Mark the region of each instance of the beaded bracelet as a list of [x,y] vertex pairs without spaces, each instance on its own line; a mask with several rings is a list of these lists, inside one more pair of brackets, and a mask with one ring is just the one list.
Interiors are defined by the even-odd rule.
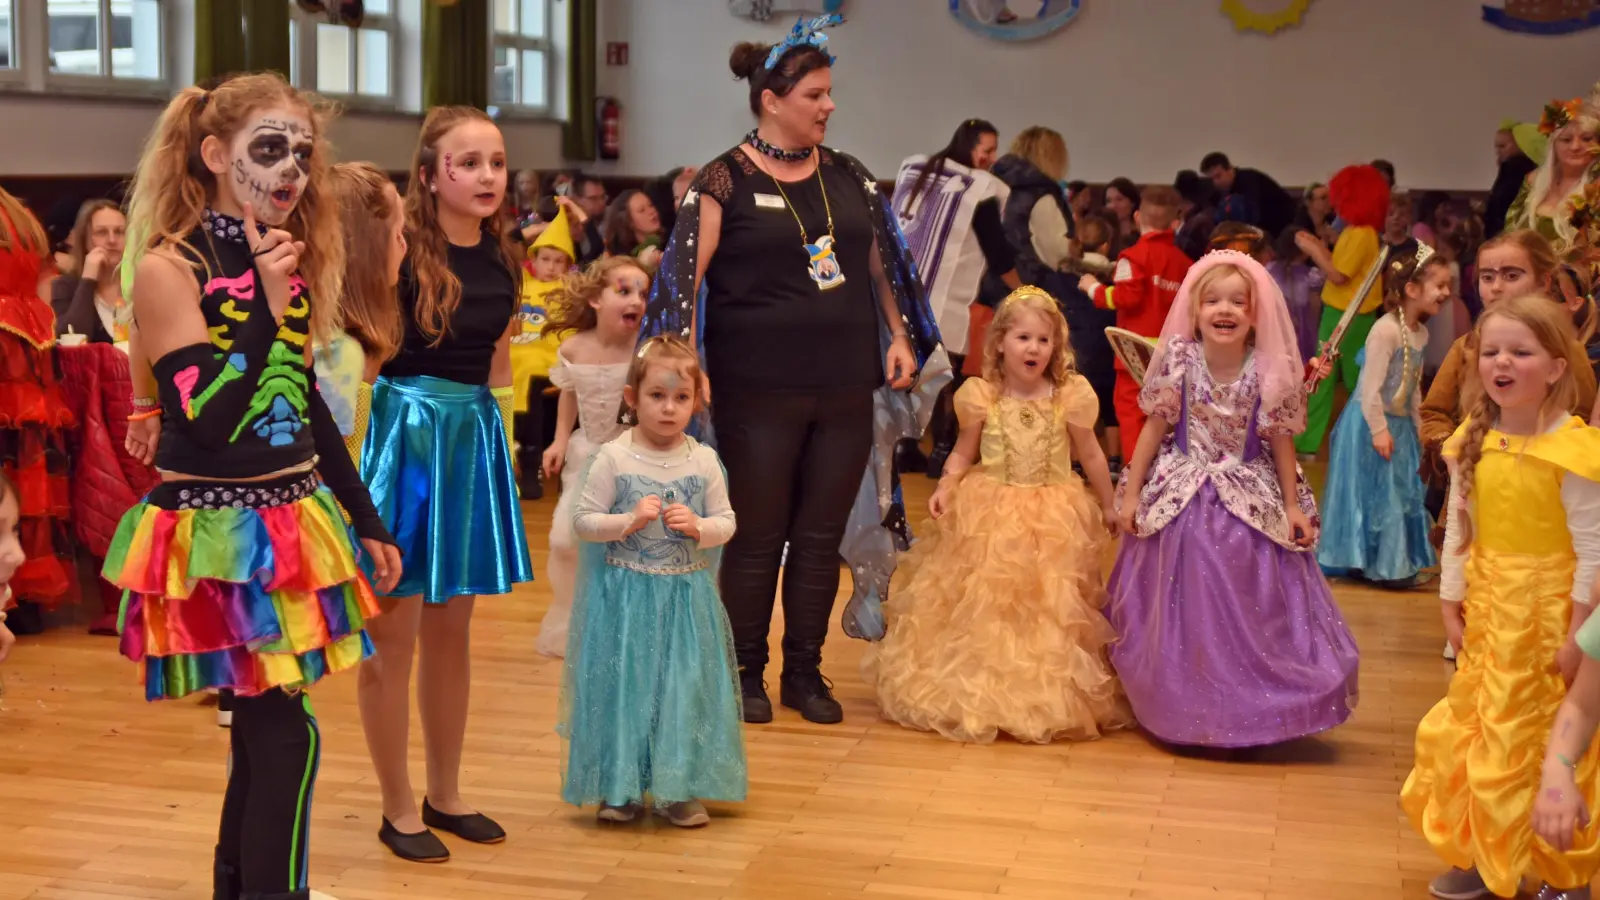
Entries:
[[145,420],[158,417],[162,414],[161,408],[156,407],[151,409],[139,411],[127,416],[127,421],[132,422]]
[[143,411],[154,409],[159,409],[159,400],[155,398],[145,398],[135,397],[133,400],[133,405],[136,410]]

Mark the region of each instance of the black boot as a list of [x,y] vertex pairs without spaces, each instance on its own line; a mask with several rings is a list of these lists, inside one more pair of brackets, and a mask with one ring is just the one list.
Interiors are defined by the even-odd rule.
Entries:
[[937,480],[941,478],[948,459],[954,448],[953,444],[936,443],[928,459],[926,474],[931,479]]
[[843,718],[842,707],[832,696],[830,682],[815,668],[793,672],[785,670],[780,681],[780,700],[784,706],[798,710],[806,721],[821,724],[838,724]]
[[310,900],[310,890],[304,890],[276,893],[249,893],[241,895],[241,900]]
[[922,470],[928,465],[928,461],[917,441],[909,439],[901,440],[896,446],[894,462],[896,470],[902,472],[908,472]]
[[773,719],[773,712],[771,702],[767,694],[762,671],[741,668],[739,674],[742,699],[742,720],[747,723],[760,724],[770,723]]
[[240,900],[242,888],[239,870],[217,856],[214,860],[213,889],[213,900]]
[[544,493],[542,483],[542,454],[533,449],[518,449],[519,486],[521,500],[538,500],[543,498]]

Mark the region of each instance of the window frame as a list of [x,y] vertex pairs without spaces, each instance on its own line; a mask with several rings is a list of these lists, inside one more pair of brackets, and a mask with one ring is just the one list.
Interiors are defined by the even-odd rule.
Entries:
[[[399,57],[402,36],[401,17],[398,7],[401,0],[390,0],[391,11],[387,13],[367,13],[360,27],[338,24],[350,33],[350,56],[348,78],[352,89],[349,93],[322,89],[319,83],[317,51],[319,25],[335,25],[323,14],[308,13],[292,0],[283,0],[290,5],[290,20],[292,55],[292,81],[297,88],[336,100],[345,108],[378,111],[396,111],[399,107]],[[388,42],[387,84],[383,95],[360,94],[361,31],[378,31],[386,34]]]
[[160,41],[158,60],[161,74],[153,79],[116,74],[112,61],[112,0],[96,0],[100,74],[87,74],[51,72],[49,60],[50,15],[46,0],[0,0],[10,5],[13,56],[10,69],[0,69],[0,89],[19,90],[31,93],[74,96],[167,99],[174,88],[175,16],[171,0],[152,0],[159,19],[157,31]]
[[[489,31],[490,50],[487,71],[489,101],[501,117],[540,119],[552,119],[556,117],[557,43],[554,38],[558,2],[554,0],[539,0],[544,6],[545,33],[543,37],[529,37],[517,32],[503,32],[498,30],[495,24],[491,0]],[[542,52],[544,61],[544,80],[546,95],[542,104],[523,103],[521,98],[522,84],[521,53],[528,50]],[[495,54],[502,48],[516,54],[517,63],[516,76],[513,81],[513,94],[517,99],[502,103],[495,99]],[[519,28],[523,0],[510,0],[514,23]]]

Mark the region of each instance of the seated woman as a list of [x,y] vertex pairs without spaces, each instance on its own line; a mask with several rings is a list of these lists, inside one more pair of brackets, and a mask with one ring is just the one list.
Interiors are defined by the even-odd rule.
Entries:
[[641,190],[627,190],[614,200],[607,209],[603,227],[607,254],[614,256],[633,256],[648,269],[652,269],[659,264],[665,240],[661,230],[661,219],[655,203]]
[[122,295],[120,280],[116,274],[125,247],[126,219],[116,202],[105,199],[93,199],[85,202],[79,210],[69,243],[70,249],[68,265],[52,286],[51,301],[56,317],[57,334],[77,333],[88,336],[88,342],[126,344],[132,316],[131,308]]

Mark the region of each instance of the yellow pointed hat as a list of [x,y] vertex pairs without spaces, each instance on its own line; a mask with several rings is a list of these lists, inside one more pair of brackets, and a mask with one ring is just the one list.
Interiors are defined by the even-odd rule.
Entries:
[[571,261],[576,261],[576,254],[565,206],[559,206],[557,214],[554,219],[537,237],[529,248],[527,255],[531,258],[541,247],[552,247],[565,253]]

